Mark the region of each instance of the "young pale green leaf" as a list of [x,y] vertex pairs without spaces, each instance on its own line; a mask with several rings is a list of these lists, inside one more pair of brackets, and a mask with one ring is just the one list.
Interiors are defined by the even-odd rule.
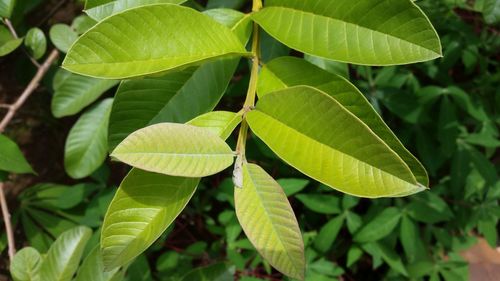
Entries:
[[0,0],[0,18],[10,18],[16,2],[16,0]]
[[166,229],[186,206],[193,194],[200,179],[175,177],[143,171],[138,169],[132,169],[121,184],[110,205],[105,217],[101,237],[101,244],[104,267],[108,270],[121,266],[129,262],[149,247]]
[[182,71],[170,73],[161,77],[156,78],[150,77],[124,81],[119,86],[112,109],[110,121],[108,141],[110,150],[112,150],[131,133],[146,126],[164,122],[184,123],[202,114],[209,112],[215,108],[225,91],[238,65],[238,59],[220,59],[212,62],[208,62],[197,68],[189,68]]
[[385,0],[358,0],[354,6],[351,0],[339,0],[335,1],[327,0],[306,1],[300,0],[268,0],[265,4],[265,8],[253,15],[253,19],[267,32],[285,44],[302,52],[309,54],[344,62],[367,65],[390,65],[412,63],[433,59],[441,56],[441,47],[438,35],[425,15],[414,3],[408,0],[397,1]]
[[304,247],[298,224],[293,211],[284,192],[277,182],[260,167],[254,164],[243,163],[243,187],[234,189],[236,214],[246,235],[258,251],[271,265],[284,274],[303,281],[305,269]]
[[223,139],[227,139],[234,130],[242,121],[242,116],[238,114],[233,112],[221,111],[214,111],[199,116],[188,122],[190,123],[188,124],[207,129],[219,136]]
[[111,2],[101,5],[85,10],[85,13],[95,20],[100,21],[112,15],[116,14],[125,10],[141,6],[163,3],[180,4],[187,1],[185,0],[116,0]]
[[54,93],[51,104],[51,109],[54,116],[58,118],[73,115],[79,113],[84,108],[91,104],[105,92],[115,86],[119,82],[115,80],[103,80],[74,74],[62,69],[60,69],[57,73],[53,83]]
[[98,104],[90,109],[82,115],[70,131],[66,141],[65,148],[64,164],[67,173],[73,178],[77,179],[86,177],[93,173],[106,159],[107,151],[106,140],[109,117],[113,100],[110,98],[102,101]]
[[17,144],[4,135],[0,133],[0,171],[5,171],[15,173],[35,173],[28,162],[27,162]]
[[36,249],[29,247],[27,247],[17,252],[12,261],[10,267],[10,272],[14,280],[15,281],[39,281],[40,277],[39,273],[42,260],[40,253]]
[[5,26],[1,25],[0,26],[0,57],[4,56],[12,52],[16,49],[22,44],[23,40],[22,38],[17,39],[13,37],[10,33],[10,32]]
[[410,168],[420,184],[428,187],[428,177],[425,169],[422,165],[402,144],[396,136],[385,123],[361,92],[357,88],[344,78],[321,69],[309,63],[302,59],[291,57],[282,57],[269,62],[262,70],[259,78],[258,91],[259,96],[262,97],[271,92],[289,87],[301,85],[306,85],[317,88],[332,97],[351,113],[357,117],[365,124],[393,150],[397,153]]
[[[125,264],[149,247],[168,227],[184,208],[196,189],[200,179],[190,178],[180,178],[138,170],[134,168],[123,181],[110,205],[105,217],[101,241],[104,263],[108,270]],[[132,236],[125,237],[119,236],[124,230]],[[209,123],[199,123],[198,126],[203,126]],[[171,198],[173,193],[177,198]],[[156,206],[151,210],[150,205]],[[170,201],[165,201],[167,197]]]
[[116,277],[120,276],[121,273],[118,267],[110,271],[104,271],[104,267],[101,252],[98,244],[89,254],[84,260],[82,264],[74,281],[114,281]]
[[76,17],[73,21],[71,25],[71,29],[72,29],[78,34],[82,34],[94,26],[97,22],[88,16],[86,15],[81,15]]
[[361,243],[371,242],[379,240],[385,237],[391,233],[395,229],[399,222],[401,217],[401,211],[395,207],[391,207],[384,210],[379,214],[362,227],[354,236],[354,241]]
[[77,40],[78,34],[69,26],[65,24],[56,24],[51,27],[49,32],[49,36],[51,41],[56,47],[56,48],[65,53],[67,53],[72,44]]
[[63,63],[63,67],[70,71],[84,75],[110,79],[121,79],[141,76],[163,72],[195,64],[199,64],[204,61],[225,56],[240,56],[246,54],[246,50],[236,36],[231,30],[208,17],[192,9],[170,4],[156,4],[131,9],[107,18],[82,35],[72,47]]
[[47,43],[46,38],[43,32],[43,31],[38,28],[31,28],[26,35],[24,42],[25,46],[27,47],[34,59],[38,59],[42,57],[45,53],[47,48]]
[[40,274],[40,280],[63,281],[70,281],[77,270],[84,248],[92,233],[90,228],[81,226],[69,230],[60,235],[52,245],[49,250],[41,265]]
[[410,169],[400,157],[376,135],[358,118],[330,96],[316,89],[305,86],[299,86],[279,91],[263,96],[257,104],[256,109],[247,113],[247,120],[253,132],[261,139],[282,159],[305,174],[333,188],[352,195],[372,198],[379,197],[404,196],[425,190],[425,186],[418,184]]
[[233,162],[234,154],[229,146],[218,136],[209,130],[190,125],[171,123],[160,123],[139,130],[131,134],[121,143],[117,147],[113,152],[111,156],[123,162],[140,169],[175,176],[200,177],[212,175],[221,171],[230,166]]

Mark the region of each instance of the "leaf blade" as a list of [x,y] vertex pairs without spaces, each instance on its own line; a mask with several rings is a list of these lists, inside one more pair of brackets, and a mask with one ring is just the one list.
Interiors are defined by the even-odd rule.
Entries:
[[[364,0],[359,0],[354,7],[351,1],[347,0],[336,1],[334,6],[330,0],[306,1],[271,0],[266,2],[266,7],[252,17],[266,31],[287,45],[305,53],[344,62],[371,65],[391,65],[418,62],[433,59],[441,56],[441,46],[436,32],[423,12],[412,1]],[[333,38],[344,40],[330,40]]]
[[[192,9],[170,4],[156,4],[131,9],[110,17],[97,24],[78,39],[69,51],[63,63],[63,67],[72,72],[83,75],[109,79],[123,79],[159,73],[217,58],[227,56],[238,56],[245,55],[246,51],[237,37],[226,27]],[[92,47],[97,45],[106,47],[106,52]],[[142,22],[145,24],[138,26],[130,26],[134,22]],[[205,26],[204,30],[193,28],[196,26]]]
[[[422,191],[424,187],[419,185],[408,167],[397,154],[393,151],[356,117],[350,113],[332,98],[316,89],[304,86],[298,86],[269,94],[260,99],[255,109],[248,113],[246,117],[252,131],[260,138],[281,158],[305,174],[331,187],[351,195],[371,198],[393,196],[403,196]],[[349,123],[348,127],[340,125]]]
[[244,231],[249,239],[263,257],[272,265],[281,272],[292,277],[303,281],[305,268],[304,247],[297,221],[291,207],[285,194],[277,182],[272,179],[262,168],[254,164],[243,163],[243,188],[235,188],[234,192],[236,213]]

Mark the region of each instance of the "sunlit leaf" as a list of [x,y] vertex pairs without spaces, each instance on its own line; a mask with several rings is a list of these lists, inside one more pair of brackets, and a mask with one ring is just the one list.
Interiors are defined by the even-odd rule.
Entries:
[[[63,67],[70,71],[84,75],[112,79],[121,79],[159,73],[178,68],[200,63],[207,60],[225,56],[240,56],[246,54],[246,50],[231,30],[206,16],[192,9],[170,4],[157,4],[134,8],[107,18],[95,26],[78,39],[69,52],[63,63]],[[202,29],[196,28],[203,25]]]
[[104,265],[107,270],[126,264],[145,250],[160,236],[184,208],[192,196],[200,179],[175,177],[133,169],[122,182],[107,212],[103,225],[101,240],[102,253]]
[[206,63],[197,68],[189,68],[182,71],[170,73],[160,77],[149,77],[123,81],[118,88],[110,117],[110,121],[108,141],[110,150],[112,150],[131,133],[146,126],[164,122],[184,123],[200,115],[213,110],[226,90],[238,63],[238,59],[224,59]]
[[279,184],[261,168],[254,164],[245,164],[243,166],[243,188],[235,188],[235,205],[237,216],[241,224],[246,235],[259,252],[270,264],[281,272],[291,277],[298,279],[303,280],[305,270],[304,251],[304,247],[297,221],[286,196]]
[[219,172],[230,166],[233,162],[234,154],[229,146],[218,136],[209,130],[190,125],[171,123],[161,123],[138,130],[127,137],[113,152],[111,156],[123,162],[140,169],[174,176],[201,177],[211,175]]
[[100,21],[107,17],[118,13],[131,8],[148,5],[155,4],[164,3],[177,4],[181,4],[187,0],[114,0],[114,1],[85,10],[85,13],[95,20]]
[[227,139],[241,121],[242,120],[242,116],[236,113],[224,111],[214,111],[199,116],[190,121],[189,124],[207,129],[219,136],[223,139]]
[[441,56],[441,48],[439,39],[433,27],[425,15],[413,2],[406,0],[401,1],[379,0],[358,0],[354,6],[351,0],[339,0],[335,1],[327,0],[306,1],[300,0],[267,0],[265,4],[265,8],[253,15],[254,20],[267,32],[288,46],[308,54],[350,63],[369,65],[389,65],[410,63],[430,60]]
[[94,248],[84,260],[78,271],[78,273],[74,281],[113,281],[117,279],[113,279],[117,277],[121,274],[118,268],[114,269],[110,271],[104,271],[102,257],[99,245]]
[[424,190],[423,186],[418,184],[410,169],[398,155],[378,137],[359,119],[334,99],[325,93],[313,88],[304,86],[299,86],[268,94],[261,98],[257,104],[256,109],[247,113],[247,120],[253,132],[269,146],[283,160],[307,175],[331,187],[352,195],[367,197],[405,196]]
[[258,93],[260,97],[264,96],[271,92],[289,87],[301,85],[306,85],[314,87],[322,91],[332,97],[350,112],[355,115],[365,124],[392,149],[397,153],[410,168],[415,176],[418,182],[425,186],[428,186],[428,177],[425,169],[419,161],[403,146],[399,140],[382,119],[360,91],[347,80],[337,75],[329,73],[301,59],[292,57],[281,57],[266,64],[261,73],[259,78]]

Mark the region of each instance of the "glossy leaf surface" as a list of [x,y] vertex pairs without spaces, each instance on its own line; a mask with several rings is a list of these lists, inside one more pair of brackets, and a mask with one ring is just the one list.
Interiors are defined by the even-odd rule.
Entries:
[[120,272],[118,268],[110,271],[104,271],[104,267],[101,253],[99,245],[92,250],[84,260],[78,271],[78,273],[74,281],[115,281],[118,276],[120,276]]
[[259,78],[258,93],[260,97],[264,96],[271,92],[299,85],[306,85],[314,87],[322,91],[332,97],[351,113],[361,120],[365,124],[394,151],[399,155],[410,168],[420,184],[428,186],[428,177],[425,169],[419,161],[404,147],[396,136],[385,123],[361,92],[355,86],[345,79],[337,75],[332,74],[313,65],[302,59],[291,57],[281,57],[266,64],[262,70]]
[[243,187],[234,189],[236,213],[239,221],[247,236],[252,243],[259,252],[270,264],[281,272],[296,279],[303,280],[305,269],[304,247],[299,227],[293,211],[284,192],[277,182],[260,167],[254,164],[249,164],[245,163],[243,166]]
[[257,104],[256,109],[247,114],[247,120],[253,132],[261,139],[279,156],[286,162],[305,174],[333,188],[349,194],[364,197],[375,197],[404,196],[421,191],[425,188],[418,184],[410,169],[395,152],[391,149],[354,115],[334,99],[326,94],[314,88],[303,86],[299,86],[275,92],[264,96]]
[[16,2],[16,0],[0,0],[0,17],[5,18],[10,18]]
[[77,179],[86,177],[93,173],[104,161],[107,155],[106,139],[109,116],[113,100],[111,99],[106,99],[90,109],[82,115],[70,131],[66,141],[64,163],[66,171],[70,176]]
[[133,169],[123,181],[108,209],[103,225],[101,240],[102,253],[104,265],[107,270],[126,264],[145,250],[160,236],[186,206],[198,185],[199,179],[174,177],[148,172],[137,169]]
[[42,57],[45,53],[47,48],[47,43],[46,38],[43,32],[43,31],[38,28],[31,28],[26,35],[24,42],[26,47],[27,47],[34,59],[38,59]]
[[220,137],[206,129],[188,125],[172,123],[160,123],[139,130],[131,134],[121,143],[117,147],[113,152],[111,156],[123,162],[140,169],[174,176],[201,177],[211,175],[219,172],[230,166],[233,162],[234,154],[229,146]]
[[61,69],[59,70],[54,79],[53,87],[55,92],[51,102],[51,109],[54,116],[58,118],[76,114],[89,105],[105,92],[110,89],[118,83],[118,81],[112,80],[105,80],[77,75]]
[[187,0],[116,0],[114,1],[85,10],[85,13],[95,20],[100,21],[112,15],[116,14],[125,10],[141,6],[163,3],[180,4]]
[[40,280],[63,281],[70,281],[77,270],[84,248],[92,233],[90,229],[86,227],[81,226],[69,230],[60,235],[51,246],[41,265],[40,276]]
[[224,59],[206,63],[197,68],[189,68],[182,71],[167,74],[161,77],[147,77],[140,79],[129,80],[123,81],[118,89],[113,106],[110,121],[108,141],[110,150],[112,150],[131,133],[146,126],[164,122],[184,123],[215,108],[225,91],[232,77],[238,63],[238,59]]
[[288,46],[305,53],[344,62],[368,65],[386,65],[403,64],[430,60],[441,56],[441,48],[439,39],[432,25],[420,9],[411,0],[358,0],[354,6],[351,0],[268,0],[265,4],[265,8],[253,16],[254,20],[267,32]]
[[156,4],[131,9],[107,18],[95,26],[78,39],[69,52],[63,63],[63,67],[73,72],[84,75],[112,79],[122,79],[163,72],[217,58],[225,56],[240,56],[246,54],[246,50],[231,30],[206,16],[192,9],[170,4]]

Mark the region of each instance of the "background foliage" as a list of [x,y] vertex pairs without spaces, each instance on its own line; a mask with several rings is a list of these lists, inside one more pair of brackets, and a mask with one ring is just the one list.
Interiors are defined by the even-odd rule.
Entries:
[[[472,1],[437,0],[417,2],[430,18],[442,39],[444,58],[407,66],[383,67],[349,66],[312,57],[305,58],[330,72],[348,76],[358,86],[406,146],[422,161],[430,175],[431,190],[408,198],[367,200],[344,195],[305,178],[279,160],[262,142],[255,138],[249,140],[246,154],[278,179],[291,201],[305,239],[307,271],[305,280],[447,280],[467,280],[468,266],[458,253],[474,243],[476,236],[484,236],[491,246],[497,246],[500,190],[498,175],[500,107],[500,38],[499,34],[500,2],[493,0]],[[18,246],[28,245],[45,254],[58,236],[81,224],[93,229],[80,256],[91,256],[99,237],[99,227],[117,185],[126,172],[126,167],[104,160],[106,155],[107,115],[117,82],[77,76],[54,67],[43,81],[43,87],[20,113],[6,135],[18,143],[39,176],[17,176],[9,178],[14,188],[10,195]],[[128,267],[127,280],[234,280],[282,280],[282,276],[263,261],[243,234],[235,215],[231,172],[203,180],[191,202],[171,227],[151,248]],[[78,2],[59,1],[18,1],[12,13],[12,19],[17,31],[25,37],[24,45],[8,56],[0,58],[0,101],[11,100],[35,72],[26,56],[25,51],[37,60],[53,45],[65,53],[76,38],[93,24],[92,20],[78,15],[82,7]],[[238,109],[249,79],[248,66],[243,60],[237,67],[237,75],[231,79],[228,92],[222,99],[220,109]],[[293,52],[264,33],[262,52],[264,62]],[[210,0],[206,2],[188,2],[197,9],[224,7],[249,11],[247,1]],[[2,25],[0,29],[0,55],[22,42],[12,38]],[[19,172],[31,172],[26,163],[19,163]],[[93,155],[92,161],[76,162],[85,154]],[[92,136],[102,145],[82,142]],[[6,249],[5,234],[1,236],[0,249]],[[2,263],[5,275],[7,260],[4,252]],[[0,14],[5,12],[2,5],[10,1],[0,1]],[[234,148],[235,137],[231,136],[228,143]]]

